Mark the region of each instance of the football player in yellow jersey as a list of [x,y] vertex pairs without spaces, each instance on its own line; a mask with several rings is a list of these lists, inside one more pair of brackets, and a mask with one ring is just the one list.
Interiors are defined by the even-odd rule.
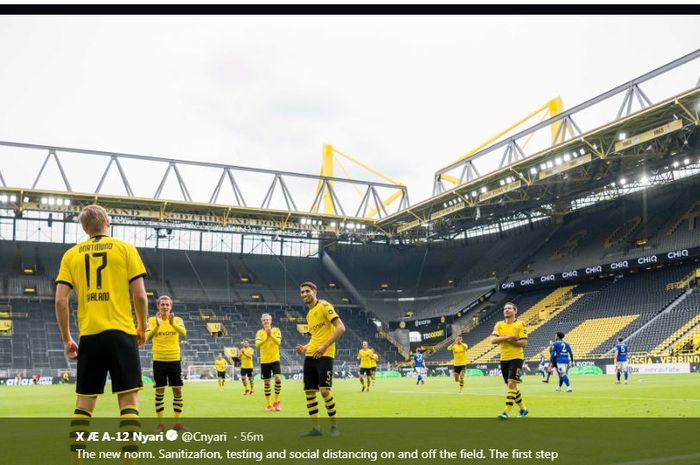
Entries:
[[226,367],[228,364],[222,355],[220,354],[214,362],[214,366],[217,373],[217,378],[220,389],[224,387],[226,376]]
[[455,339],[454,343],[448,346],[447,350],[453,353],[453,369],[455,382],[459,383],[459,394],[463,393],[464,382],[464,378],[466,370],[468,345],[464,343],[461,335],[458,335]]
[[181,364],[180,337],[186,337],[186,329],[181,318],[174,316],[172,309],[172,299],[166,295],[161,295],[156,302],[157,314],[149,319],[146,337],[153,345],[153,369],[155,393],[155,407],[157,416],[159,420],[158,431],[164,431],[164,426],[162,420],[164,416],[164,402],[165,388],[169,385],[173,392],[173,409],[176,422],[173,428],[177,430],[184,428],[179,420],[181,416],[184,403],[182,393],[183,382]]
[[326,301],[317,299],[317,286],[311,282],[305,282],[300,285],[300,295],[309,310],[306,317],[311,339],[306,345],[298,344],[296,348],[297,353],[305,355],[303,374],[304,380],[304,387],[307,403],[307,409],[313,424],[312,429],[301,436],[321,436],[319,413],[316,393],[319,389],[324,400],[326,410],[331,422],[330,436],[336,437],[340,434],[336,424],[336,416],[335,402],[331,392],[333,372],[333,361],[336,350],[335,344],[345,331],[345,327],[332,305]]
[[[264,313],[261,317],[262,329],[258,330],[256,334],[255,345],[260,351],[260,357],[261,375],[264,385],[264,392],[267,405],[266,406],[267,411],[281,411],[280,400],[281,386],[280,351],[280,347],[282,339],[280,329],[272,326],[272,318],[270,314]],[[273,405],[271,394],[270,380],[273,374],[275,379],[275,400]]]
[[[109,237],[110,219],[105,209],[96,205],[90,205],[82,209],[78,219],[89,239],[70,248],[63,256],[56,281],[55,311],[66,357],[77,360],[76,406],[71,424],[73,442],[71,449],[76,453],[85,446],[75,432],[89,430],[89,421],[96,405],[97,396],[103,393],[108,372],[112,381],[112,390],[117,396],[122,418],[121,429],[135,426],[134,418],[139,418],[138,391],[143,387],[138,349],[144,346],[148,303],[144,283],[147,273],[136,248],[131,244]],[[69,296],[74,289],[76,293],[78,305],[77,310],[79,346],[72,337],[69,324]],[[138,326],[134,326],[130,295],[131,290]],[[132,447],[125,442],[124,447]]]
[[515,304],[508,302],[504,305],[503,313],[505,320],[495,324],[490,343],[499,345],[501,371],[508,390],[506,399],[505,410],[498,417],[502,419],[508,419],[508,415],[515,402],[521,408],[517,417],[522,418],[528,414],[528,410],[523,401],[518,385],[525,356],[523,348],[527,346],[528,336],[524,323],[516,319],[517,309]]
[[373,352],[368,346],[368,341],[362,341],[362,348],[359,350],[357,358],[360,362],[360,373],[359,377],[362,387],[361,392],[365,392],[365,389],[368,393],[370,389],[371,377],[372,358]]
[[[243,339],[243,346],[239,352],[239,358],[241,362],[241,378],[244,388],[243,395],[254,394],[253,377],[253,361],[254,349],[250,345],[248,339]],[[250,389],[248,389],[247,381],[250,383]]]
[[376,376],[377,364],[379,357],[379,355],[374,352],[374,349],[370,348],[372,352],[371,361],[371,365],[370,369],[371,371],[370,378],[371,376],[372,385],[374,385],[376,381]]

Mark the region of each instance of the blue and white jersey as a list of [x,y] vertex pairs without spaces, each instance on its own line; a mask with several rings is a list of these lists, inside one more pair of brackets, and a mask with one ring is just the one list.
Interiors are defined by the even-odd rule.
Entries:
[[424,361],[423,354],[417,353],[416,352],[413,356],[414,366],[416,368],[423,368],[424,366]]
[[569,363],[569,361],[573,359],[573,354],[570,345],[566,342],[562,340],[556,340],[553,345],[553,354],[556,359],[557,364],[564,364]]
[[617,352],[616,362],[626,362],[627,360],[628,352],[628,348],[626,343],[622,342],[615,345],[615,349]]
[[547,366],[548,364],[544,356],[545,355],[540,355],[539,367],[542,368]]

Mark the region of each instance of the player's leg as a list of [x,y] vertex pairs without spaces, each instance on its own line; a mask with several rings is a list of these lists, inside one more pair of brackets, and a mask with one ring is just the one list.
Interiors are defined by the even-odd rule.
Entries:
[[[110,355],[104,354],[105,359],[108,360],[110,376],[112,381],[112,390],[117,396],[120,412],[120,423],[119,428],[120,432],[127,433],[129,438],[134,438],[134,433],[141,432],[139,397],[139,391],[143,387],[139,354],[136,340],[136,336],[127,334],[120,331],[107,331],[99,334],[105,338],[105,342],[112,351]],[[138,441],[132,440],[121,443],[123,452],[129,451],[134,452],[138,450]]]
[[305,357],[303,369],[303,379],[307,410],[312,423],[312,428],[307,432],[302,434],[302,436],[321,436],[319,410],[317,398],[318,387],[318,377],[313,357]]
[[[122,452],[137,452],[140,444],[134,439],[135,433],[141,432],[141,428],[139,404],[139,389],[123,392],[118,394],[118,402],[120,410],[120,417],[119,432],[126,433],[126,437],[131,438],[122,443]],[[128,459],[125,463],[134,463]]]
[[361,392],[363,392],[366,390],[365,379],[365,375],[364,368],[360,368],[360,373],[359,378],[361,385]]
[[167,367],[166,362],[153,361],[153,372],[155,392],[155,410],[158,421],[157,431],[162,432],[165,428],[163,422],[165,408],[164,403],[165,391],[168,383],[167,376]]
[[279,362],[276,362],[273,367],[274,379],[275,379],[274,394],[275,394],[273,408],[277,411],[281,411],[280,401],[281,389],[282,389],[281,370]]
[[373,386],[376,382],[376,367],[370,369],[370,376],[372,384]]
[[85,450],[87,446],[85,438],[90,431],[90,421],[95,408],[98,395],[103,393],[107,375],[107,365],[99,359],[100,348],[98,335],[82,336],[79,341],[80,348],[77,359],[76,402],[70,425],[70,436],[71,440],[70,449],[73,463],[79,463],[83,460],[78,458],[78,450]]
[[629,371],[628,366],[628,362],[622,362],[623,366],[624,376],[624,381],[626,385],[628,382]]
[[509,387],[515,390],[514,402],[519,408],[518,419],[526,416],[529,412],[525,404],[521,393],[518,386],[521,384],[522,368],[524,361],[523,359],[514,359],[510,367],[509,378]]
[[261,364],[261,376],[263,380],[264,388],[264,394],[266,402],[266,411],[273,411],[272,400],[272,392],[270,380],[272,376],[271,364],[267,363],[265,364]]
[[568,363],[563,363],[558,365],[558,367],[560,375],[560,382],[559,386],[561,387],[563,382],[566,386],[566,390],[567,392],[571,392],[570,382],[568,376]]
[[249,391],[247,382],[248,378],[248,377],[245,373],[245,369],[241,369],[241,381],[243,385],[244,390],[243,391],[243,395],[247,395]]
[[184,429],[180,421],[182,416],[184,406],[184,402],[182,388],[181,386],[171,386],[173,394],[173,404],[172,402],[174,417],[176,422],[173,428],[177,430]]
[[459,392],[461,393],[463,392],[464,384],[464,380],[466,369],[465,367],[461,367],[460,373],[459,376]]
[[184,405],[183,392],[182,388],[184,384],[183,382],[180,361],[169,362],[168,383],[171,387],[173,392],[173,403],[172,403],[174,415],[176,422],[173,429],[184,429],[184,428],[180,421],[183,411]]
[[498,417],[502,419],[507,419],[510,412],[514,404],[515,395],[515,391],[514,386],[511,390],[511,384],[509,381],[509,373],[510,369],[511,361],[500,361],[502,376],[507,387],[506,399],[505,406],[503,411]]
[[73,464],[78,464],[83,462],[78,455],[78,451],[87,449],[86,438],[91,430],[91,418],[96,405],[97,396],[87,396],[77,395],[76,404],[71,420],[70,427],[70,431],[71,445],[70,443],[71,459]]
[[335,400],[331,391],[332,386],[333,368],[333,358],[329,357],[320,357],[317,361],[317,366],[320,392],[324,400],[325,408],[331,423],[330,435],[333,437],[339,436],[339,431],[336,422],[336,407]]

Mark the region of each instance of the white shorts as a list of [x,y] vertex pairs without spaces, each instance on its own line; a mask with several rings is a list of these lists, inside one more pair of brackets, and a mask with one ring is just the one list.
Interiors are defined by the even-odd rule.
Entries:
[[560,373],[564,375],[567,373],[569,367],[569,363],[568,362],[566,363],[557,363],[557,368],[559,372]]
[[419,375],[425,375],[427,372],[427,367],[416,367],[415,370],[416,374]]
[[628,362],[626,361],[619,361],[617,362],[616,363],[616,369],[622,371],[628,371]]

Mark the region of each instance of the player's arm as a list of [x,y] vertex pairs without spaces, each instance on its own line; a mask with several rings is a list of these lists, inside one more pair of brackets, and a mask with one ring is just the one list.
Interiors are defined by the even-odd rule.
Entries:
[[497,323],[494,327],[490,340],[491,344],[499,344],[506,341],[511,342],[514,340],[514,336],[503,336],[499,335],[499,323]]
[[146,333],[146,339],[147,341],[151,341],[157,332],[158,326],[159,328],[159,323],[158,318],[152,318],[154,319],[149,319],[148,325],[148,329]]
[[173,328],[178,334],[181,337],[186,338],[187,336],[187,332],[182,319],[180,318],[173,318],[171,324]]
[[569,355],[570,363],[573,367],[574,359],[574,358],[572,350],[570,346],[568,344],[567,346],[567,351]]
[[266,331],[259,331],[256,333],[255,346],[255,347],[259,347],[268,340]]
[[497,335],[499,334],[493,333],[491,337],[491,344],[499,344],[503,342],[510,342],[514,343],[517,342],[515,336],[508,336],[510,335],[502,336]]
[[518,332],[517,336],[510,336],[510,342],[516,346],[523,348],[527,346],[528,342],[528,338],[527,331],[523,325]]
[[447,348],[447,350],[451,352],[453,350],[454,344],[450,344]]
[[280,345],[282,340],[281,332],[278,328],[276,331],[271,331],[269,339],[275,344],[279,346]]
[[56,317],[63,343],[66,356],[71,359],[77,358],[78,352],[78,346],[73,339],[70,332],[69,321],[69,297],[73,287],[58,281],[56,288],[55,301],[55,309]]
[[329,346],[336,342],[344,333],[346,329],[342,321],[339,317],[335,317],[331,322],[334,326],[334,331],[328,339],[315,350],[313,354],[314,358],[318,358],[322,356]]
[[147,320],[148,306],[148,299],[146,293],[144,281],[144,277],[139,277],[132,280],[130,284],[133,298],[137,322],[137,344],[140,349],[145,345],[145,328]]

